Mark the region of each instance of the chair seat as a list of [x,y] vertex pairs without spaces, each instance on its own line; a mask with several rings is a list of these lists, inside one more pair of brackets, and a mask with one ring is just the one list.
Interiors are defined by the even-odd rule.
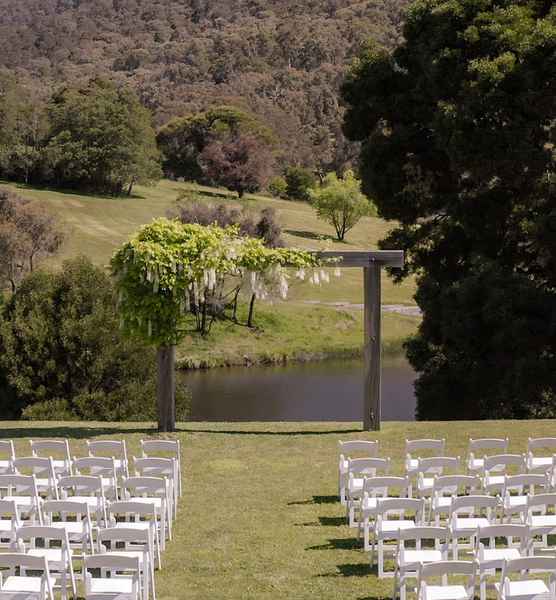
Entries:
[[440,586],[432,585],[426,587],[425,600],[463,600],[468,598],[467,592],[464,586],[460,585],[452,585]]
[[498,548],[488,549],[488,548],[484,550],[484,557],[479,561],[481,569],[497,568],[501,568],[504,560],[510,560],[517,559],[521,557],[519,550],[516,548]]
[[141,496],[137,497],[132,497],[127,500],[134,502],[138,502],[146,504],[154,504],[157,509],[160,509],[162,506],[163,499],[158,497],[144,497]]
[[133,580],[131,577],[119,576],[118,577],[106,578],[90,578],[89,589],[91,594],[131,594],[133,590]]
[[380,529],[377,530],[377,538],[397,539],[398,531],[402,529],[404,530],[409,529],[415,527],[415,522],[411,520],[385,520],[381,522]]
[[[531,598],[532,596],[543,595],[549,596],[550,593],[548,588],[543,580],[527,580],[523,581],[509,581],[509,593],[504,596],[507,598]],[[495,587],[498,591],[502,588],[500,583],[495,583]]]
[[504,502],[504,509],[527,508],[528,497],[527,495],[516,495],[510,496],[505,497]]
[[547,534],[551,532],[556,529],[556,515],[533,515],[531,518],[531,530],[533,530],[534,534],[546,533]]
[[350,494],[358,493],[360,494],[363,488],[363,484],[364,480],[363,478],[352,478],[349,482],[349,490]]
[[14,528],[13,521],[10,519],[0,519],[0,533],[11,532],[12,532]]
[[418,490],[421,492],[427,491],[431,491],[433,487],[434,483],[434,478],[430,477],[432,478],[424,478],[418,482]]
[[361,502],[361,509],[364,511],[376,511],[376,510],[378,503],[378,499],[375,497],[366,497],[368,498],[363,498]]
[[347,473],[349,464],[349,462],[347,459],[343,459],[345,460],[339,462],[339,469],[341,474]]
[[468,466],[469,470],[482,470],[484,466],[484,459],[480,458],[473,458],[468,461]]
[[38,490],[49,490],[54,486],[49,478],[37,478],[36,476],[35,480],[37,485]]
[[406,466],[406,470],[407,472],[414,471],[418,468],[418,459],[409,459],[407,462]]
[[535,469],[538,468],[548,468],[552,466],[552,457],[533,457],[529,462],[531,468]]
[[433,500],[433,504],[432,507],[433,511],[436,510],[440,510],[444,509],[445,510],[450,508],[452,504],[452,497],[446,496],[439,496]]
[[29,496],[18,496],[15,495],[11,496],[5,496],[1,499],[11,501],[15,501],[17,508],[28,509],[32,508],[35,506],[34,502],[33,497]]
[[461,535],[468,533],[475,533],[478,527],[486,527],[490,525],[489,520],[485,518],[465,517],[467,518],[456,517],[455,522],[453,529],[453,533]]
[[[27,554],[31,556],[46,557],[50,566],[58,566],[62,564],[62,550],[57,548],[32,548],[27,551]],[[69,549],[70,558],[73,554],[73,550]]]
[[[31,592],[40,593],[42,579],[41,577],[25,576],[8,576],[4,581],[1,588],[1,592]],[[54,585],[56,578],[50,577],[51,584]]]
[[503,489],[505,482],[505,475],[496,475],[494,476],[489,476],[484,478],[484,485],[486,489],[488,487],[493,488],[498,488]]
[[442,552],[438,550],[432,550],[405,550],[403,554],[403,562],[399,562],[400,569],[405,570],[411,567],[417,568],[420,563],[428,563],[442,561]]

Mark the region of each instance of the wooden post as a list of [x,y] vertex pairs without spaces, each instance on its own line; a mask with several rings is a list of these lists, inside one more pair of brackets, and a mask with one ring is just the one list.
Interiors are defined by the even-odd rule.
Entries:
[[380,263],[371,263],[371,265],[364,268],[364,350],[365,370],[363,429],[368,431],[373,430],[380,431],[381,417],[381,267]]
[[175,346],[162,346],[157,349],[157,370],[158,372],[157,381],[158,428],[161,432],[175,431]]

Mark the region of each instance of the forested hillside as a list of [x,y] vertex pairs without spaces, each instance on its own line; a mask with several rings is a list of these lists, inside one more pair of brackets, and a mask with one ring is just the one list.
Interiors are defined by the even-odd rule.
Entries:
[[30,95],[45,98],[61,85],[82,83],[98,75],[130,83],[136,90],[143,104],[153,112],[157,126],[176,116],[186,115],[216,104],[232,104],[254,113],[279,135],[284,163],[321,167],[323,171],[339,168],[355,153],[355,146],[345,141],[340,130],[342,113],[337,92],[347,66],[370,37],[388,48],[399,42],[404,9],[409,0],[372,0],[365,2],[344,0],[141,0],[0,0],[0,71],[9,70],[29,91]]

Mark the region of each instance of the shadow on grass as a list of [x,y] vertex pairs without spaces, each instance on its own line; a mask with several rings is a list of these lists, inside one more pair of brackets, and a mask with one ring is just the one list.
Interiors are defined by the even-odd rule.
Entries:
[[62,437],[77,439],[85,439],[103,435],[126,434],[141,434],[150,435],[158,433],[157,428],[128,428],[95,426],[85,427],[81,425],[76,427],[66,426],[61,427],[53,425],[52,427],[44,427],[14,428],[4,429],[4,434],[10,438],[39,438]]
[[73,196],[90,197],[96,199],[123,200],[145,199],[145,196],[133,192],[130,196],[125,192],[119,195],[115,195],[105,194],[88,190],[81,190],[70,188],[65,188],[45,185],[33,184],[26,184],[22,182],[18,182],[5,180],[0,180],[0,185],[10,185],[18,189],[23,191],[27,190],[36,191],[51,192],[59,194]]
[[228,430],[183,428],[179,427],[178,432],[200,433],[232,435],[250,435],[273,436],[293,436],[316,435],[336,435],[352,433],[361,433],[361,429],[347,429],[337,430],[315,431],[265,431],[243,430]]
[[349,563],[345,564],[336,565],[337,572],[333,573],[325,573],[316,576],[318,577],[330,578],[343,577],[368,577],[369,575],[376,574],[376,568],[371,569],[369,563]]
[[287,504],[288,506],[297,505],[326,504],[330,504],[339,502],[338,496],[334,495],[328,496],[313,496],[312,499],[297,501],[288,502]]
[[336,242],[341,243],[347,243],[345,242],[341,242],[334,236],[326,234],[319,234],[314,232],[303,230],[298,230],[286,229],[284,233],[298,237],[315,240],[324,240]]
[[[328,539],[327,543],[306,547],[306,550],[353,550],[361,548],[361,543],[357,539],[353,538],[331,538],[333,539]],[[368,573],[369,567],[370,566],[366,565]]]
[[341,526],[346,524],[346,517],[318,517],[318,521],[305,522],[301,523],[295,523],[295,526],[302,527],[332,527]]

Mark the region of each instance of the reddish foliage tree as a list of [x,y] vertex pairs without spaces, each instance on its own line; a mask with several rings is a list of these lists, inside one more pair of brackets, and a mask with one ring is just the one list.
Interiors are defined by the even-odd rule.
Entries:
[[199,161],[205,176],[215,185],[219,185],[236,192],[240,198],[247,192],[255,192],[263,186],[272,172],[273,156],[268,147],[256,137],[243,134],[239,134],[224,140],[216,140],[207,145],[201,154]]

